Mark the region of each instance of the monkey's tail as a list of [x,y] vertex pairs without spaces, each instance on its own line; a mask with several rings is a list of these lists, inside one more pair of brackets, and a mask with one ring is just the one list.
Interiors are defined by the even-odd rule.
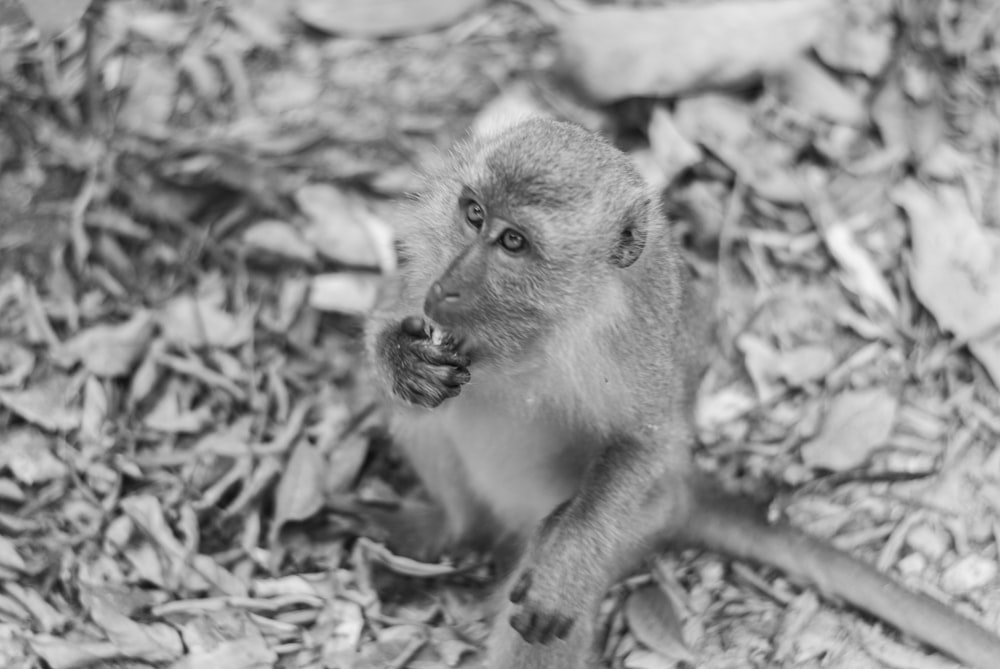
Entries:
[[1000,666],[1000,638],[941,602],[927,595],[911,591],[873,567],[841,551],[786,524],[771,525],[745,501],[710,495],[711,499],[701,501],[682,533],[681,540],[731,556],[778,568],[794,578],[802,579],[814,585],[826,596],[845,601],[895,627],[899,630],[971,667],[979,669],[995,669]]

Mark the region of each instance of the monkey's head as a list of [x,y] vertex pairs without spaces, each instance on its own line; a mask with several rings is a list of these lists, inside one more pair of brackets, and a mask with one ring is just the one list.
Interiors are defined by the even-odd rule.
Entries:
[[465,342],[474,360],[514,360],[556,328],[621,301],[619,289],[631,267],[640,257],[652,223],[659,219],[644,182],[627,157],[604,139],[573,124],[533,118],[490,137],[474,139],[460,149],[452,168],[428,186],[430,194],[418,229],[409,244],[422,261],[412,270],[420,275],[419,282],[429,286],[423,307],[428,318]]

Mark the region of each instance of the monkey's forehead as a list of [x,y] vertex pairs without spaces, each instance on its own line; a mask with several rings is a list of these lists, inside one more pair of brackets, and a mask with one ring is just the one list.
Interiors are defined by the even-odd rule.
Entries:
[[529,198],[552,200],[557,205],[597,196],[603,197],[643,187],[644,183],[627,156],[598,135],[573,124],[537,118],[521,122],[487,138],[480,138],[467,147],[460,173],[470,187],[490,188],[503,194],[522,194]]

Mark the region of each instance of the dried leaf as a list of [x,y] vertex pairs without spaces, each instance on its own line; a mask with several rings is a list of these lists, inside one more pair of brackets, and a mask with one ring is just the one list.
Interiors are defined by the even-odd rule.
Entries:
[[601,103],[628,97],[673,97],[693,91],[742,84],[783,68],[797,55],[804,52],[823,31],[831,5],[827,0],[779,0],[749,3],[726,0],[705,4],[677,4],[661,8],[641,8],[602,7],[565,15],[559,34],[563,59],[570,73],[590,96]]
[[297,0],[294,9],[297,16],[310,26],[330,33],[339,33],[362,37],[382,37],[425,32],[451,24],[473,9],[481,5],[484,0]]
[[867,307],[875,307],[894,319],[898,316],[899,304],[888,283],[869,252],[861,246],[846,223],[836,223],[828,227],[824,234],[824,239],[830,253],[844,271],[846,283],[860,297]]
[[997,578],[998,566],[995,559],[986,558],[977,554],[970,554],[962,557],[948,567],[941,576],[941,585],[947,592],[958,595],[965,595],[988,586]]
[[197,348],[205,346],[217,346],[223,348],[233,348],[248,342],[252,334],[253,318],[251,313],[230,314],[218,306],[212,296],[202,296],[180,295],[164,305],[157,315],[157,319],[167,340],[181,345]]
[[129,80],[129,90],[117,115],[118,123],[123,127],[153,137],[166,137],[168,133],[167,124],[173,112],[178,85],[176,70],[172,62],[164,56],[148,54],[130,63],[134,71]]
[[27,571],[27,566],[23,558],[20,554],[15,543],[10,538],[0,535],[0,565],[4,568],[19,571]]
[[656,162],[662,171],[662,184],[669,185],[680,173],[702,160],[702,152],[692,141],[681,132],[668,110],[659,104],[654,109],[651,115],[647,130],[651,151]]
[[868,122],[868,110],[860,97],[841,83],[826,70],[809,58],[797,58],[791,65],[778,74],[768,78],[768,84],[777,97],[796,110],[831,122],[854,126],[860,126]]
[[98,589],[84,589],[81,596],[91,618],[105,633],[110,641],[116,646],[123,657],[139,659],[149,662],[168,662],[178,659],[184,652],[184,647],[179,634],[175,629],[165,623],[140,624],[119,612],[115,603],[107,597]]
[[81,362],[88,371],[100,377],[118,377],[127,375],[138,361],[143,356],[155,330],[153,315],[148,311],[142,310],[133,315],[128,321],[117,325],[97,325],[81,332],[63,344],[56,353],[61,364],[68,366]]
[[938,186],[933,194],[911,180],[896,188],[892,194],[894,200],[905,209],[911,223],[913,252],[911,268],[911,281],[917,297],[934,316],[942,328],[969,342],[969,349],[988,371],[995,385],[1000,386],[1000,334],[997,330],[1000,320],[996,307],[1000,302],[1000,232],[984,229],[974,218],[963,189],[959,186]]
[[31,373],[35,366],[35,356],[30,350],[9,339],[0,339],[0,388],[10,388],[19,386]]
[[334,274],[322,274],[313,277],[309,298],[309,305],[321,311],[330,311],[358,315],[366,315],[375,306],[379,282],[378,277],[369,274],[351,273],[338,273]]
[[18,481],[30,486],[61,479],[69,475],[69,468],[51,452],[51,439],[33,428],[10,429],[0,441],[0,468],[8,469]]
[[65,396],[69,381],[64,377],[52,376],[24,391],[0,391],[0,403],[26,421],[50,431],[65,432],[78,428],[80,423],[80,412],[69,406]]
[[643,585],[630,593],[625,605],[625,617],[631,631],[642,643],[666,657],[679,662],[695,663],[695,658],[683,639],[682,624],[671,599],[656,582]]
[[302,520],[314,515],[322,506],[324,501],[324,477],[326,466],[317,448],[304,439],[300,439],[291,454],[275,493],[275,511],[274,524],[279,527],[287,521]]
[[99,443],[105,433],[104,429],[107,421],[108,413],[108,397],[103,385],[95,376],[88,376],[84,386],[84,395],[79,436],[82,441],[91,444]]
[[791,387],[801,387],[808,383],[821,380],[835,366],[837,359],[829,347],[821,345],[807,345],[787,351],[780,352],[775,362],[777,367],[776,372],[778,376],[786,381]]
[[92,0],[21,0],[22,6],[36,27],[44,34],[48,36],[55,36],[77,23],[83,16]]
[[295,198],[298,208],[311,220],[303,235],[307,244],[313,246],[320,255],[338,263],[357,266],[379,266],[380,254],[376,249],[373,237],[368,228],[371,218],[364,215],[363,206],[357,199],[334,187],[324,184],[309,184],[296,191]]
[[283,221],[277,220],[263,220],[252,225],[244,232],[242,240],[249,254],[256,256],[275,257],[310,264],[316,261],[316,253],[313,246],[307,242],[299,231],[293,226]]
[[892,429],[898,404],[897,398],[882,387],[842,393],[833,399],[819,433],[816,437],[802,446],[801,455],[806,465],[811,467],[839,471],[854,469],[868,461],[874,450],[884,444]]

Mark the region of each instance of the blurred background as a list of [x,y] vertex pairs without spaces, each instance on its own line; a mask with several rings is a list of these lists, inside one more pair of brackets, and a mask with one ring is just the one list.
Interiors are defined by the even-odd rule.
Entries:
[[[700,464],[804,527],[999,630],[1000,450],[1000,13],[993,0],[747,0],[630,2],[435,0],[0,0],[0,665],[13,668],[132,667],[438,668],[479,666],[490,566],[485,556],[458,555],[430,563],[412,559],[406,540],[358,512],[360,508],[396,509],[425,503],[419,487],[385,441],[380,408],[361,364],[358,336],[382,278],[395,268],[392,230],[421,186],[419,171],[467,134],[530,113],[567,119],[604,134],[629,153],[664,202],[698,272],[717,281],[719,345],[699,401]],[[779,667],[952,667],[857,612],[837,608],[772,572],[689,551],[664,556],[611,592],[605,606],[607,662],[631,669]]]

